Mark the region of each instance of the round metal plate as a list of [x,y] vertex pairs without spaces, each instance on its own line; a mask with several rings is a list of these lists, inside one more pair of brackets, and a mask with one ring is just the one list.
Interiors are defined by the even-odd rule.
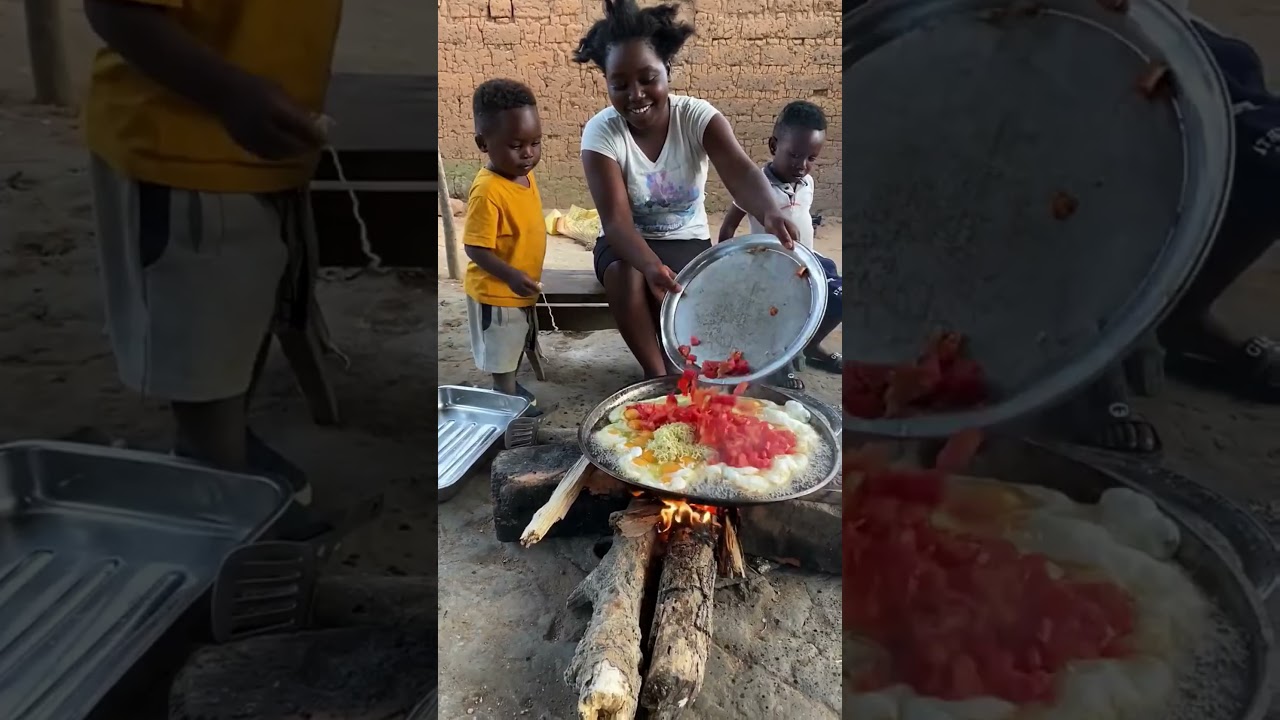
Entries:
[[[989,11],[1011,8],[1008,0],[877,0],[846,16],[844,30],[845,193],[844,198],[846,277],[843,328],[846,359],[895,363],[914,358],[933,331],[946,328],[969,336],[971,352],[993,381],[994,402],[978,411],[895,420],[845,419],[848,430],[892,436],[943,436],[967,427],[997,425],[1046,409],[1088,383],[1113,363],[1167,311],[1199,266],[1220,222],[1232,175],[1233,129],[1224,83],[1210,55],[1186,19],[1159,0],[1132,0],[1127,15],[1108,11],[1097,0],[1050,0],[1022,5],[1040,10],[992,19]],[[1170,66],[1176,93],[1171,99],[1149,99],[1136,88],[1150,60]],[[1054,199],[1060,192],[1078,201],[1073,215],[1055,218]]]
[[660,397],[676,392],[679,377],[671,376],[641,382],[623,389],[606,399],[584,417],[579,427],[579,443],[583,453],[592,463],[620,481],[657,496],[681,499],[695,503],[719,506],[741,506],[785,501],[809,495],[822,489],[830,483],[841,470],[841,448],[839,437],[826,420],[829,413],[810,405],[806,396],[788,393],[763,385],[750,385],[744,395],[782,404],[792,399],[806,406],[811,415],[810,424],[818,434],[824,449],[815,455],[806,474],[794,482],[791,493],[765,498],[748,495],[733,497],[702,495],[695,492],[665,492],[660,489],[634,481],[621,473],[615,456],[602,450],[592,439],[595,433],[607,424],[609,414],[617,407]]
[[667,357],[677,368],[686,364],[678,348],[691,345],[691,337],[697,337],[700,343],[691,349],[699,366],[705,360],[723,360],[738,349],[752,370],[748,375],[702,380],[707,383],[729,385],[771,376],[799,354],[816,332],[826,307],[825,275],[814,253],[801,245],[788,251],[771,235],[749,235],[713,246],[690,262],[676,277],[683,291],[666,295],[662,303],[660,317],[660,338]]

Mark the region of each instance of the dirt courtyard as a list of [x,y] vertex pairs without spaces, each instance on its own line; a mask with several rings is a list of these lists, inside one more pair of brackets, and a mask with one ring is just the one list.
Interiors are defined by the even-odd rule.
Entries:
[[[549,540],[528,551],[494,540],[485,474],[476,473],[459,496],[439,507],[430,484],[426,408],[432,384],[484,381],[471,364],[460,286],[444,277],[443,246],[439,274],[403,272],[323,282],[319,294],[336,342],[352,361],[350,369],[332,371],[345,422],[339,429],[314,426],[280,356],[274,356],[254,407],[254,420],[262,435],[311,474],[319,504],[336,508],[378,489],[387,493],[385,516],[355,533],[345,545],[334,570],[440,577],[441,718],[568,720],[574,716],[573,697],[561,678],[574,644],[574,625],[561,615],[564,599],[595,562],[588,540]],[[103,330],[85,155],[72,114],[32,106],[19,0],[0,0],[0,399],[0,441],[59,437],[87,425],[146,447],[167,448],[167,416],[162,406],[121,389]],[[715,641],[705,687],[688,718],[833,718],[839,715],[840,579],[778,569],[757,582],[717,593]],[[1166,464],[1252,507],[1280,533],[1280,408],[1244,404],[1215,393],[1177,386],[1141,408],[1163,430]],[[549,380],[521,379],[546,405],[555,405],[545,424],[566,427],[607,392],[639,378],[615,333],[552,335],[545,340]],[[432,72],[436,61],[422,53],[428,10],[395,0],[350,2],[337,65],[341,71]],[[1222,302],[1222,314],[1248,332],[1280,335],[1280,251],[1275,251]],[[1256,0],[1219,0],[1209,17],[1252,40],[1280,73],[1280,6]],[[568,240],[556,240],[548,254],[551,266],[588,268],[589,252]],[[76,10],[70,11],[72,64],[82,71],[90,43]],[[807,373],[814,394],[834,402],[838,379]],[[819,247],[836,255],[841,226],[830,217]]]

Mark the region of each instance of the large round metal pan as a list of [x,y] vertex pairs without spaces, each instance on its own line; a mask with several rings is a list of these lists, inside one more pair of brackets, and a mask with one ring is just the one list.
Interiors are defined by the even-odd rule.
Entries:
[[750,235],[717,244],[699,255],[676,276],[683,291],[666,295],[660,309],[660,337],[665,353],[675,367],[684,367],[685,359],[679,352],[680,346],[688,346],[692,335],[699,337],[700,345],[691,349],[699,361],[725,359],[735,350],[742,352],[752,371],[748,375],[702,379],[706,384],[727,385],[769,377],[802,352],[816,332],[825,311],[827,295],[823,269],[812,251],[798,244],[789,251],[772,235]]
[[819,491],[833,480],[841,470],[841,448],[839,440],[825,418],[830,412],[811,406],[803,396],[792,395],[764,385],[750,385],[743,395],[782,404],[793,399],[810,411],[810,424],[820,438],[821,450],[812,456],[808,471],[794,482],[787,492],[762,497],[740,492],[681,492],[672,492],[635,481],[621,472],[618,459],[595,442],[594,434],[608,423],[610,414],[615,408],[662,397],[677,391],[678,377],[672,376],[644,381],[621,390],[606,399],[584,417],[579,427],[579,445],[585,457],[614,478],[653,495],[713,506],[743,506],[791,500]]
[[772,391],[800,403],[813,413],[815,411],[821,415],[831,429],[836,439],[840,441],[843,431],[841,411],[825,402],[803,392],[784,389],[784,388],[771,387]]
[[[1186,18],[1159,0],[1131,0],[1127,13],[1112,12],[1097,0],[1047,0],[1012,4],[1007,0],[876,0],[846,15],[844,25],[844,155],[845,358],[893,364],[914,358],[933,331],[946,328],[969,336],[971,352],[993,381],[993,402],[970,412],[870,421],[847,418],[846,429],[896,437],[941,437],[966,427],[1000,425],[1048,408],[1097,377],[1163,317],[1199,267],[1220,223],[1232,177],[1234,135],[1228,97],[1217,66]],[[1164,62],[1171,70],[1173,97],[1149,98],[1137,88],[1149,62]]]
[[[1124,487],[1147,495],[1180,526],[1182,541],[1175,559],[1214,605],[1226,632],[1213,633],[1197,651],[1196,665],[1180,689],[1184,696],[1172,704],[1166,720],[1263,720],[1272,698],[1269,683],[1273,670],[1274,630],[1262,603],[1276,587],[1280,564],[1275,541],[1256,520],[1229,500],[1188,479],[1162,469],[1105,454],[1069,447],[1046,445],[991,434],[967,472],[972,475],[1051,488],[1081,503],[1096,503],[1106,489]],[[897,442],[897,459],[910,464],[927,463],[936,454],[937,443]]]

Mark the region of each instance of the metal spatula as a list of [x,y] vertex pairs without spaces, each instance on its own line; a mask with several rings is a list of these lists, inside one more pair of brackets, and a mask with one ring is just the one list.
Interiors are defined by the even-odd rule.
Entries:
[[307,542],[267,541],[237,548],[224,559],[213,593],[212,631],[216,642],[226,642],[260,634],[295,631],[304,628],[309,618],[311,602],[320,563],[316,546]]
[[237,548],[224,558],[212,595],[211,622],[214,641],[222,643],[263,634],[301,630],[308,625],[316,581],[323,564],[338,549],[341,539],[352,529],[375,518],[381,513],[383,496],[377,495],[326,521],[317,522],[291,534],[304,539],[263,541]]
[[505,449],[512,449],[536,445],[538,441],[538,432],[540,425],[539,418],[519,417],[510,421],[504,435]]

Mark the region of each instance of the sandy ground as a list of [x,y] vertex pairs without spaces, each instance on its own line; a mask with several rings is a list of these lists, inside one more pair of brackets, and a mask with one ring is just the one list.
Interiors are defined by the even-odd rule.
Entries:
[[[560,677],[573,646],[572,625],[559,615],[565,595],[593,564],[588,541],[550,541],[527,552],[495,543],[489,521],[485,478],[472,477],[463,493],[440,509],[438,533],[434,492],[429,486],[426,404],[436,374],[441,382],[481,381],[470,365],[459,285],[446,279],[403,273],[323,283],[320,297],[338,342],[354,363],[333,376],[345,416],[344,428],[328,429],[313,426],[285,366],[274,357],[254,411],[264,435],[311,473],[321,505],[333,507],[377,489],[388,492],[388,515],[350,538],[341,565],[388,574],[428,574],[440,571],[442,717],[560,719],[572,716],[572,700]],[[0,439],[56,437],[88,424],[145,446],[166,447],[164,409],[120,389],[102,330],[84,153],[70,115],[31,107],[19,0],[0,1],[0,226]],[[716,644],[705,690],[689,718],[834,717],[838,702],[838,580],[778,571],[752,587],[718,593]],[[1245,405],[1219,395],[1176,386],[1143,409],[1162,425],[1168,465],[1276,517],[1274,483],[1280,478],[1280,408]],[[637,379],[616,335],[598,332],[588,337],[562,335],[546,338],[549,381],[524,380],[548,404],[556,404],[548,424],[567,426],[602,394]],[[433,33],[426,6],[414,9],[396,0],[361,0],[350,5],[337,64],[340,70],[430,72],[436,60],[417,51]],[[1223,302],[1223,313],[1249,331],[1280,334],[1280,254],[1274,253]],[[1253,40],[1277,66],[1280,11],[1255,0],[1217,2],[1210,19]],[[79,78],[92,46],[77,11],[69,11],[72,57]],[[568,241],[552,243],[551,265],[589,268],[587,251]],[[809,373],[817,394],[833,398],[837,384]]]

